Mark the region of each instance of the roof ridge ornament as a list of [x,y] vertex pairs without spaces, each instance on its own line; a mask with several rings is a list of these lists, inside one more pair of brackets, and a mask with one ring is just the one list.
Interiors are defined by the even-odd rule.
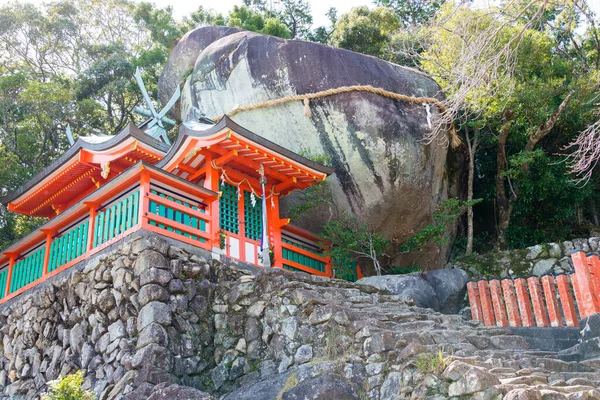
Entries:
[[178,86],[168,103],[164,106],[160,112],[157,112],[144,85],[141,75],[139,67],[136,68],[135,78],[148,108],[149,110],[139,107],[134,107],[134,112],[151,119],[142,125],[147,128],[145,133],[169,145],[171,144],[167,136],[167,129],[175,126],[176,122],[169,118],[165,117],[166,113],[175,105],[181,94],[179,86]]
[[73,146],[75,142],[73,137],[71,128],[69,123],[68,123],[66,128],[66,132],[65,132],[70,145],[71,146]]

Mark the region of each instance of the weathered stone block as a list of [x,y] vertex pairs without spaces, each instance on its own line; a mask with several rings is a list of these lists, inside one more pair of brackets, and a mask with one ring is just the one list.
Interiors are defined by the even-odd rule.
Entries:
[[134,368],[138,368],[144,365],[150,365],[165,371],[170,371],[173,366],[173,358],[171,352],[166,348],[154,343],[151,343],[137,351],[134,356],[132,361],[132,365]]
[[170,307],[167,304],[155,301],[152,301],[145,305],[141,310],[138,317],[137,322],[137,327],[138,331],[142,331],[145,327],[152,323],[157,323],[161,325],[167,325],[171,324],[172,319]]
[[156,323],[151,323],[141,331],[137,340],[137,347],[138,349],[142,348],[151,343],[157,344],[163,347],[168,347],[168,336],[167,332],[164,327]]
[[143,288],[143,286],[149,284],[157,284],[165,286],[169,284],[174,275],[170,271],[166,269],[161,269],[152,267],[145,270],[140,274],[140,284]]
[[471,367],[458,381],[454,382],[449,386],[448,393],[449,396],[463,396],[475,393],[500,384],[500,380],[495,375],[476,367]]
[[148,303],[152,301],[167,302],[169,299],[169,294],[167,290],[161,286],[157,284],[148,284],[141,287],[137,297],[139,305],[142,307]]
[[301,346],[297,349],[297,350],[294,357],[294,360],[297,365],[305,363],[309,361],[313,358],[313,349],[311,345],[306,344]]

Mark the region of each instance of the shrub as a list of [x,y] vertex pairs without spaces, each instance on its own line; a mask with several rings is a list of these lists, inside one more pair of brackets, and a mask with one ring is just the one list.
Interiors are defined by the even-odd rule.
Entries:
[[83,390],[82,386],[84,379],[84,373],[80,370],[73,374],[62,377],[47,383],[50,389],[48,393],[42,396],[42,400],[93,400],[95,396],[94,396],[93,392]]

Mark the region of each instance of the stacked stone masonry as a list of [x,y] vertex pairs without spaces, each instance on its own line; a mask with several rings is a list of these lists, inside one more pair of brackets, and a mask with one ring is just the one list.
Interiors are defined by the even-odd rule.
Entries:
[[[600,398],[600,360],[562,361],[557,353],[530,350],[526,340],[507,329],[482,327],[479,323],[413,306],[410,297],[389,294],[374,287],[274,269],[260,270],[214,258],[208,253],[144,234],[128,240],[0,307],[0,383],[3,395],[10,398],[38,398],[46,389],[46,382],[79,369],[85,371],[85,388],[94,391],[100,399],[221,399],[225,400],[294,399],[358,399],[591,399]],[[444,352],[441,364],[435,361],[439,351]]]
[[491,272],[493,275],[502,277],[511,276],[520,276],[568,273],[574,272],[570,257],[572,251],[576,249],[588,253],[598,253],[600,249],[600,237],[592,237],[588,239],[583,238],[566,241],[559,243],[550,243],[540,244],[523,249],[518,249],[482,254],[475,254],[450,263],[446,268],[460,268],[468,271],[470,276],[479,277]]

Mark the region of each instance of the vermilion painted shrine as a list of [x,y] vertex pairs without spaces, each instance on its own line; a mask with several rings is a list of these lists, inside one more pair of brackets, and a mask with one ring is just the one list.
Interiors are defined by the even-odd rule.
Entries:
[[[69,150],[20,189],[0,199],[11,212],[49,218],[48,222],[39,229],[3,251],[0,256],[0,303],[10,299],[94,254],[135,231],[142,229],[258,266],[264,265],[259,250],[261,237],[268,236],[273,266],[328,277],[332,275],[331,263],[312,234],[289,224],[289,220],[280,218],[279,199],[294,190],[306,188],[325,179],[333,170],[309,160],[251,132],[224,116],[218,123],[194,123],[191,127],[181,126],[176,141],[171,147],[130,123],[119,135],[111,137],[80,137]],[[267,221],[267,230],[263,234],[263,221]]]

